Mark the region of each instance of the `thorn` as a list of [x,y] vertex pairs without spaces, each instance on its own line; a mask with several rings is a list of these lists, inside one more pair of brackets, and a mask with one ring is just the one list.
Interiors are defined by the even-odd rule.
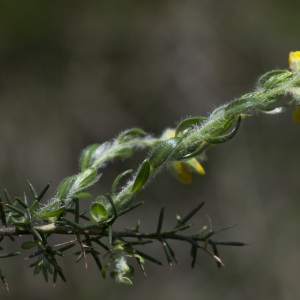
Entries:
[[8,285],[8,284],[4,276],[1,276],[1,279],[3,284],[6,289],[8,294],[10,295],[10,291]]
[[79,234],[77,234],[77,241],[79,242],[81,249],[83,253],[84,258],[84,262],[86,270],[88,269],[86,254],[85,248],[87,247],[82,243],[81,238]]

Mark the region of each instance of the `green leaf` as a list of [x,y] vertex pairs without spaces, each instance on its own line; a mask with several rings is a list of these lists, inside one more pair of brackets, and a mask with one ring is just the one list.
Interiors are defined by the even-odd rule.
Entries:
[[3,258],[7,258],[20,255],[22,253],[20,252],[11,252],[13,253],[1,254],[0,256],[1,260]]
[[126,142],[138,136],[145,136],[146,134],[146,132],[138,128],[132,128],[130,129],[125,131],[120,134],[117,138],[118,141],[121,142]]
[[239,117],[236,123],[235,127],[232,131],[227,134],[220,136],[205,138],[203,139],[207,142],[211,144],[215,144],[222,143],[226,142],[233,138],[236,134],[239,128],[241,121],[241,117]]
[[8,204],[12,205],[13,204],[11,198],[10,194],[8,193],[7,189],[2,190],[4,191],[4,194]]
[[163,248],[165,252],[170,269],[171,267],[172,269],[173,264],[173,260],[172,251],[169,247],[165,240],[163,239],[162,238],[161,243]]
[[126,175],[132,172],[132,170],[130,169],[128,170],[127,170],[118,175],[115,179],[112,186],[112,196],[115,196],[117,192],[117,187],[118,185],[120,180]]
[[98,168],[100,167],[99,162],[97,165],[97,161],[99,158],[102,162],[102,157],[107,155],[107,151],[108,153],[111,149],[111,145],[112,146],[110,142],[105,142],[100,145],[95,149],[93,154],[91,164],[93,164],[89,167],[93,167]]
[[100,145],[96,143],[96,144],[91,145],[84,149],[80,157],[79,166],[80,164],[81,171],[83,171],[90,167],[91,166],[92,158],[93,155],[96,150],[99,146]]
[[39,198],[38,197],[38,195],[35,189],[32,184],[28,181],[29,186],[32,193],[35,199]]
[[77,175],[77,177],[73,185],[73,186],[76,190],[76,192],[81,191],[87,188],[97,182],[101,176],[101,174],[97,175],[97,170],[93,168],[89,168]]
[[34,276],[37,276],[40,272],[43,266],[43,264],[41,263],[43,263],[41,259],[39,262],[35,267],[34,272]]
[[63,206],[55,210],[47,212],[43,212],[39,215],[46,218],[54,217],[57,217],[61,215],[66,209],[66,206]]
[[43,265],[41,269],[42,269],[42,272],[45,282],[48,282],[48,273],[46,267]]
[[15,199],[22,207],[26,209],[28,206],[21,198],[17,197],[15,197]]
[[229,118],[235,115],[237,111],[238,112],[241,113],[254,107],[257,103],[256,104],[256,99],[253,97],[246,97],[247,95],[246,96],[235,100],[228,104],[226,108],[225,107],[225,112],[226,118],[229,117]]
[[34,241],[29,241],[25,242],[21,245],[22,249],[30,249],[36,246],[36,242]]
[[283,105],[278,107],[273,108],[269,108],[257,109],[261,112],[265,114],[277,114],[285,112],[294,102],[294,100],[292,99],[288,101]]
[[127,158],[131,156],[132,156],[133,152],[133,150],[131,148],[127,147],[123,147],[118,150],[114,152],[114,158],[126,159]]
[[76,177],[76,175],[74,175],[69,177],[68,177],[62,180],[62,181],[57,189],[56,194],[56,198],[61,199],[65,198],[65,196],[69,193],[70,189],[71,188]]
[[35,212],[37,210],[39,203],[38,199],[37,201],[36,199],[30,207],[30,212]]
[[150,163],[148,159],[145,159],[139,170],[134,183],[131,191],[132,193],[136,192],[142,188],[144,186],[148,179],[150,174]]
[[93,195],[89,193],[84,191],[80,191],[82,192],[79,192],[73,195],[72,196],[73,199],[81,199],[93,197],[91,196]]
[[192,256],[191,268],[194,268],[196,262],[197,254],[198,247],[197,246],[193,244],[191,248],[191,258]]
[[5,205],[10,209],[10,210],[15,212],[19,214],[20,216],[24,216],[25,214],[25,212],[17,208],[12,205],[8,204]]
[[43,197],[49,188],[51,183],[49,182],[43,189],[39,195],[38,194],[37,200],[40,201]]
[[211,147],[211,144],[209,143],[203,143],[200,148],[195,151],[194,151],[191,153],[189,153],[181,158],[180,159],[181,161],[188,160],[194,157],[198,157],[203,153],[210,147]]
[[[212,249],[213,247],[213,252],[216,257],[219,257],[219,255],[217,247],[214,243],[211,243]],[[216,261],[218,268],[221,268],[221,263],[218,261]]]
[[120,281],[120,283],[128,285],[133,285],[133,283],[129,278],[125,277],[121,277],[119,281]]
[[269,89],[275,87],[275,86],[293,76],[292,73],[291,73],[286,70],[276,70],[269,72],[260,77],[260,78],[258,81],[258,87],[261,88]]
[[153,169],[155,169],[165,162],[181,141],[182,139],[178,137],[174,137],[163,142],[157,146],[156,146],[149,159],[150,164]]
[[180,132],[182,132],[186,129],[194,125],[200,124],[201,123],[207,120],[209,118],[201,117],[191,117],[193,118],[188,118],[184,120],[177,126],[175,134],[176,138],[178,136]]
[[135,252],[139,255],[145,259],[146,259],[158,265],[164,265],[161,262],[145,253],[139,251],[135,249]]

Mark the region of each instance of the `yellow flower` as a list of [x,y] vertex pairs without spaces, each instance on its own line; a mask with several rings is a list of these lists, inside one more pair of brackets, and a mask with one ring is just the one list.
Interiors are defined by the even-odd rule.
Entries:
[[[291,70],[295,72],[298,71],[300,71],[300,51],[296,51],[294,52],[290,52],[289,57],[289,65]],[[295,123],[299,123],[300,121],[300,106],[298,105],[296,105],[293,112],[293,120]]]
[[[196,158],[192,158],[187,160],[181,161],[174,161],[170,163],[170,167],[175,176],[182,182],[186,184],[188,184],[192,182],[192,172],[203,175],[205,174],[205,171],[203,167]],[[171,138],[175,136],[175,130],[171,129],[167,129],[164,133],[162,137],[165,139],[167,139]]]
[[198,162],[196,158],[190,158],[192,159],[183,162],[179,161],[172,162],[171,165],[172,170],[177,179],[181,181],[182,183],[189,184],[192,182],[192,173],[193,171],[199,174],[204,175],[205,171],[201,164]]
[[300,51],[296,51],[294,52],[290,52],[289,57],[289,65],[291,70],[294,71],[299,71],[300,69]]
[[294,123],[300,123],[300,106],[298,105],[296,105],[293,111],[293,119]]

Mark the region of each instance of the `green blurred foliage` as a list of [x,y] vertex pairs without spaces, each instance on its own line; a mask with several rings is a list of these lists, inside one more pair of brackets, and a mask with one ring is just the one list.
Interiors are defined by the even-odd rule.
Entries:
[[[21,195],[27,184],[27,177],[36,186],[42,187],[52,178],[52,193],[61,179],[76,173],[78,153],[88,144],[99,143],[116,136],[120,131],[134,126],[159,135],[166,126],[174,126],[185,116],[205,116],[217,106],[251,90],[258,76],[271,69],[287,67],[288,51],[299,50],[299,3],[266,0],[240,1],[104,1],[11,1],[0,2],[0,170],[1,186],[8,188],[12,195]],[[181,266],[172,270],[146,264],[147,278],[137,272],[133,288],[121,286],[109,279],[104,280],[91,263],[87,272],[82,264],[76,266],[71,256],[65,267],[68,284],[58,283],[56,287],[43,283],[41,278],[34,279],[22,258],[4,260],[1,265],[12,291],[11,299],[42,299],[62,298],[79,299],[114,298],[171,299],[296,299],[300,292],[298,282],[299,270],[299,183],[299,126],[292,124],[288,113],[277,117],[256,116],[242,123],[239,133],[233,140],[210,151],[205,166],[207,174],[196,179],[192,185],[182,186],[166,173],[160,174],[148,190],[141,193],[139,200],[146,200],[146,206],[128,217],[121,226],[133,226],[138,218],[142,220],[142,226],[150,229],[161,204],[165,204],[171,224],[175,223],[174,214],[188,211],[202,200],[209,200],[196,224],[208,223],[205,213],[211,217],[215,229],[238,223],[238,227],[224,233],[224,239],[240,240],[252,244],[245,248],[223,250],[220,254],[227,267],[219,271],[206,255],[200,255],[195,270],[191,271],[188,250],[177,244]],[[140,153],[137,159],[111,165],[94,194],[109,190],[114,177],[122,171],[143,162]],[[6,297],[6,290],[0,289],[1,299]],[[152,252],[162,255],[158,246]]]

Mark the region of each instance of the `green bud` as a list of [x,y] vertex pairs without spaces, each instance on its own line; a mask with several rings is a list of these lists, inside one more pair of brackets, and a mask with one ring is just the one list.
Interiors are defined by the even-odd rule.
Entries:
[[106,208],[106,203],[105,205],[106,200],[104,196],[98,196],[96,200],[92,205],[90,209],[90,215],[93,221],[97,223],[98,223],[107,219],[108,213],[107,209]]

